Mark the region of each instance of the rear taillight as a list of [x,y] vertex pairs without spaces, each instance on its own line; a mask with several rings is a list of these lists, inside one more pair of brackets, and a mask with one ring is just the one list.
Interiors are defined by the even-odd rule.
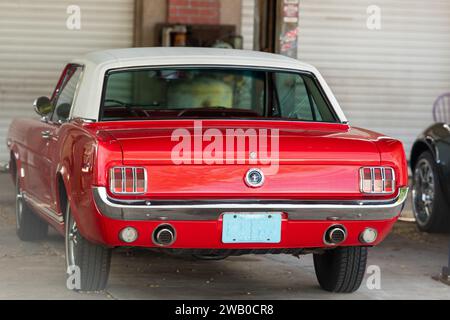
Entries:
[[145,168],[135,167],[115,167],[110,170],[110,191],[115,194],[145,194],[147,191],[147,174]]
[[395,192],[396,186],[395,173],[392,168],[384,167],[366,167],[361,169],[360,174],[360,188],[362,193],[369,194],[391,194]]

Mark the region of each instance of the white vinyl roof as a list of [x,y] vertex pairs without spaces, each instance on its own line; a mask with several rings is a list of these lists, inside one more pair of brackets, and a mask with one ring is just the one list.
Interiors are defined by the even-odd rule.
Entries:
[[266,53],[254,51],[205,48],[195,48],[157,47],[153,48],[143,48],[117,49],[94,52],[87,54],[76,62],[84,61],[99,65],[105,65],[109,69],[131,66],[138,66],[160,64],[215,64],[248,65],[278,68],[299,68],[306,71],[314,71],[313,67],[305,63],[280,55]]
[[78,93],[72,109],[72,118],[80,117],[81,118],[98,120],[104,77],[107,71],[113,69],[153,66],[169,67],[167,66],[200,65],[250,67],[282,69],[311,72],[317,77],[341,121],[347,121],[339,105],[330,89],[318,71],[311,65],[284,56],[254,51],[205,48],[141,48],[117,49],[93,52],[71,62],[84,65],[84,70],[81,83],[78,89]]

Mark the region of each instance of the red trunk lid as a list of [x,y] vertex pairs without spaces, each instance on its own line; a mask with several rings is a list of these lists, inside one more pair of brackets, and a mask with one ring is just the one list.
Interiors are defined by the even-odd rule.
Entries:
[[[287,122],[255,121],[164,121],[129,123],[122,129],[112,124],[97,129],[105,130],[121,144],[124,165],[147,167],[149,182],[149,194],[154,198],[338,198],[351,198],[360,197],[359,186],[359,170],[362,165],[375,166],[380,164],[380,154],[374,142],[378,136],[372,132],[359,129],[350,129],[348,125]],[[265,184],[259,188],[249,188],[243,179],[250,168],[260,168],[266,175]]]

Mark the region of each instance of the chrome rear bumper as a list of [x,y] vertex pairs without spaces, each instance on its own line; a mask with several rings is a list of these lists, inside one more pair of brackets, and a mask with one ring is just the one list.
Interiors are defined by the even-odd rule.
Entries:
[[109,198],[105,187],[94,187],[93,192],[94,201],[100,213],[110,218],[127,221],[215,221],[225,212],[283,212],[288,214],[288,219],[296,221],[309,220],[325,221],[329,220],[334,221],[344,220],[353,221],[362,220],[366,221],[375,220],[390,220],[400,215],[408,195],[408,188],[401,188],[398,195],[395,199],[387,200],[347,201],[274,201],[265,200],[203,201],[125,201]]

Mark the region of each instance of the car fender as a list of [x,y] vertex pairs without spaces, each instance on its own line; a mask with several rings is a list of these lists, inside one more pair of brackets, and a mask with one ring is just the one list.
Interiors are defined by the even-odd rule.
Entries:
[[427,150],[431,152],[437,166],[438,172],[438,177],[444,193],[445,193],[447,199],[450,199],[450,127],[448,124],[440,123],[436,123],[425,130],[418,138],[414,144],[411,152],[410,165],[412,172],[414,172],[417,161],[421,153]]

